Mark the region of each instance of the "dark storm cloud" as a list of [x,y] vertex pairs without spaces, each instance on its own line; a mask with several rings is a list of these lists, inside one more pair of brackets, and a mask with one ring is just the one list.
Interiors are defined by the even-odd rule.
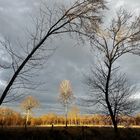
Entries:
[[[46,65],[46,68],[40,71],[40,76],[35,79],[39,81],[44,81],[46,82],[42,87],[41,91],[28,91],[28,94],[35,96],[41,103],[41,107],[35,112],[38,114],[49,112],[63,113],[63,109],[62,105],[58,102],[59,89],[59,85],[62,80],[66,79],[71,81],[73,92],[77,98],[87,95],[82,83],[83,79],[83,73],[89,72],[88,71],[92,61],[94,61],[94,57],[90,53],[89,49],[89,45],[81,46],[75,46],[76,42],[73,38],[72,40],[68,35],[61,38],[63,39],[58,39],[53,42],[53,45],[58,47],[54,55],[51,57]],[[37,16],[38,14],[37,10],[40,5],[40,0],[0,0],[0,36],[7,36],[13,41],[20,37],[22,42],[26,44],[25,35],[25,31],[26,27],[31,27],[31,22],[30,15]],[[140,85],[140,73],[139,75],[140,67],[140,58],[138,57],[126,56],[119,60],[117,65],[121,65],[122,71],[126,73],[128,77],[132,84]],[[116,9],[122,6],[131,10],[135,9],[138,13],[140,5],[140,0],[108,0],[108,5],[112,13],[106,11],[107,16],[106,21],[107,21],[112,17],[109,15],[114,15]],[[1,70],[0,75],[2,84],[7,80],[8,72],[2,72]],[[21,110],[15,106],[19,106],[20,101],[15,103],[9,103],[9,105],[19,110]],[[56,2],[52,0],[48,0],[46,5],[52,5]],[[65,2],[62,0],[61,1],[57,1],[57,3],[61,2],[61,3]],[[65,3],[70,3],[70,1],[66,0]],[[84,112],[83,108],[80,109]]]

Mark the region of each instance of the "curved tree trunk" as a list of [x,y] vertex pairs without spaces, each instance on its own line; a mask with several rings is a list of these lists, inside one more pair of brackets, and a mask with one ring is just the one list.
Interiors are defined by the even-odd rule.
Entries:
[[111,76],[112,64],[112,62],[110,62],[108,69],[107,79],[106,83],[106,87],[105,92],[106,90],[105,94],[105,98],[108,109],[108,111],[109,111],[113,126],[114,126],[114,130],[115,134],[118,134],[118,131],[117,122],[115,118],[116,117],[113,113],[113,112],[109,99],[109,84]]

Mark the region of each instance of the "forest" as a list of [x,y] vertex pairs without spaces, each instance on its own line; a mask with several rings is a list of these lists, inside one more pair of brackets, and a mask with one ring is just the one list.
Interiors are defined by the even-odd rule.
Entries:
[[[104,127],[111,126],[112,124],[111,120],[109,115],[92,114],[88,115],[84,114],[83,115],[78,112],[76,108],[72,108],[68,113],[68,118],[67,120],[68,126],[89,126]],[[30,116],[27,126],[45,126],[52,127],[52,125],[55,126],[65,126],[66,122],[65,117],[66,116],[58,114],[54,113],[48,113],[38,117],[32,116]],[[13,126],[14,127],[19,126],[24,127],[25,125],[26,120],[26,116],[20,113],[8,108],[0,108],[0,123],[1,127]],[[140,125],[140,115],[138,114],[134,116],[119,116],[119,121],[118,125],[121,127],[127,128],[132,127],[139,127]]]

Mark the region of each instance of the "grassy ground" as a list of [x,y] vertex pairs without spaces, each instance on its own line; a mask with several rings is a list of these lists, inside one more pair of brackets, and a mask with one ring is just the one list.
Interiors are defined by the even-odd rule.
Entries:
[[112,128],[104,127],[67,127],[69,128],[61,127],[53,127],[55,128],[47,127],[30,127],[26,129],[21,127],[6,127],[0,129],[0,140],[140,140],[140,128],[119,128],[120,136],[118,137],[116,137],[114,133]]

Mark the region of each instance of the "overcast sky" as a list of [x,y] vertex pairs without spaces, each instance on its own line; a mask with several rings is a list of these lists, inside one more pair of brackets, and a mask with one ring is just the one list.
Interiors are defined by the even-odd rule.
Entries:
[[[40,108],[36,111],[36,114],[51,112],[63,113],[63,108],[58,101],[59,87],[60,82],[65,79],[70,80],[74,94],[77,99],[82,96],[86,96],[86,91],[82,83],[83,79],[83,73],[89,71],[89,68],[94,59],[93,55],[90,52],[89,45],[82,46],[75,45],[77,41],[66,36],[61,39],[57,39],[54,43],[58,48],[53,56],[49,60],[45,69],[40,71],[40,75],[39,79],[46,81],[44,91],[29,91],[28,95],[29,94],[36,97],[41,103]],[[25,32],[26,28],[28,28],[32,25],[31,20],[31,16],[35,16],[38,15],[38,9],[40,5],[40,0],[0,0],[0,37],[7,37],[13,42],[19,38],[24,42],[25,40]],[[118,62],[122,69],[127,75],[131,83],[137,85],[138,89],[140,86],[140,57],[136,56],[130,56],[126,55],[120,60]],[[121,6],[123,6],[131,11],[135,10],[136,15],[140,12],[140,0],[108,0],[108,6],[110,11],[106,12],[105,21],[107,22],[113,15],[115,11]],[[7,72],[0,70],[0,83],[1,87],[6,83],[7,77]],[[14,108],[19,110],[17,107],[20,101],[15,102],[4,105],[11,106]],[[48,0],[46,4],[50,6],[54,0]],[[64,2],[61,0],[64,4],[69,2],[69,0],[64,0]],[[81,109],[82,114],[85,110],[86,109]],[[59,0],[56,1],[59,2]]]

